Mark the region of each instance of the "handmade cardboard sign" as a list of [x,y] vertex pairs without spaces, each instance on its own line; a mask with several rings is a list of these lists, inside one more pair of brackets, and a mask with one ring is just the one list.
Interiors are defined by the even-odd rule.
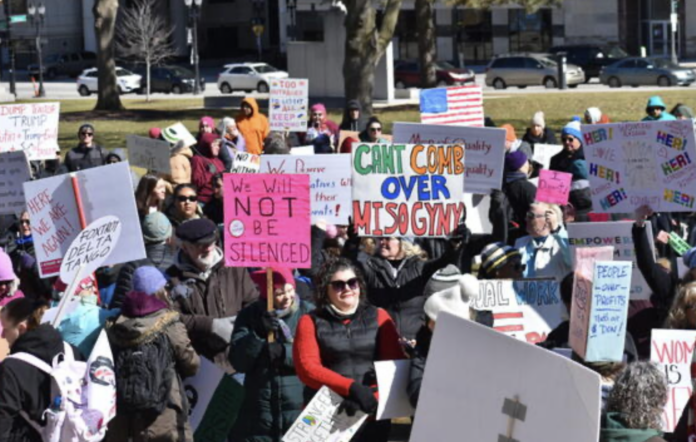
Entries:
[[354,147],[352,154],[353,192],[353,219],[360,236],[387,236],[446,237],[457,228],[465,210],[463,201],[464,149],[462,145],[433,145],[361,144]]
[[86,391],[87,398],[90,405],[94,404],[96,407],[91,409],[98,411],[101,418],[99,424],[105,431],[107,424],[116,416],[116,382],[114,358],[106,331],[102,330],[99,335],[90,355],[87,361],[87,374],[85,380],[87,384]]
[[682,238],[675,232],[669,232],[669,240],[668,245],[680,256],[682,256],[692,248],[691,245]]
[[651,121],[598,125],[582,125],[583,143],[592,192],[593,211],[604,213],[633,213],[639,206],[647,205],[657,212],[694,212],[696,197],[696,145],[692,119],[672,121]]
[[132,166],[141,167],[151,172],[167,174],[171,173],[170,158],[170,145],[168,142],[135,135],[126,135],[129,162]]
[[404,360],[382,361],[374,362],[379,390],[379,404],[376,416],[376,420],[383,420],[396,418],[409,417],[413,416],[415,411],[410,402],[407,392],[411,363],[409,359]]
[[653,329],[651,333],[651,361],[660,364],[664,371],[669,386],[668,401],[664,408],[662,423],[662,429],[666,432],[673,432],[677,425],[692,395],[693,388],[691,371],[693,354],[696,341],[696,330],[681,330]]
[[563,150],[563,145],[540,144],[536,143],[534,145],[534,151],[532,161],[540,164],[545,169],[549,169],[552,157],[559,153]]
[[493,327],[497,331],[527,342],[535,343],[544,341],[550,332],[562,322],[565,314],[565,307],[561,301],[559,284],[556,280],[546,279],[537,280],[480,280],[478,293],[470,299],[470,307],[476,310],[483,310],[492,311],[494,320]]
[[[633,221],[618,221],[614,222],[577,222],[567,224],[571,256],[575,258],[575,250],[580,247],[594,248],[604,246],[614,246],[614,261],[629,261],[633,263],[633,267],[631,287],[631,300],[638,300],[649,299],[651,291],[641,272],[637,268],[635,249],[632,234]],[[647,235],[651,251],[654,256],[655,248],[652,235]],[[645,228],[647,232],[653,231],[648,220]]]
[[115,216],[105,216],[94,221],[81,231],[73,241],[64,256],[60,268],[60,277],[65,282],[70,282],[75,278],[90,274],[103,264],[118,243],[121,232],[121,221]]
[[23,210],[25,205],[25,200],[23,183],[31,180],[31,173],[25,151],[17,151],[15,152],[8,152],[0,154],[0,214],[17,214]]
[[314,146],[312,145],[309,145],[305,146],[300,146],[291,148],[290,152],[290,156],[291,155],[305,156],[314,155]]
[[259,171],[260,167],[261,159],[260,155],[253,154],[245,152],[236,152],[233,158],[233,165],[230,173],[255,173]]
[[356,433],[368,416],[360,410],[352,417],[343,412],[338,413],[338,408],[344,399],[324,385],[302,411],[297,419],[283,437],[281,442],[304,442],[311,441],[334,442],[349,442]]
[[60,110],[60,103],[33,103],[0,105],[0,152],[24,151],[29,161],[49,159],[55,159],[58,148],[58,129]]
[[272,174],[309,174],[310,178],[311,213],[313,224],[320,220],[336,225],[348,225],[348,218],[352,216],[352,191],[351,156],[347,154],[296,156],[290,155],[263,155],[261,162],[261,172]]
[[275,79],[270,81],[269,114],[269,118],[271,130],[286,132],[304,132],[307,130],[308,110],[308,80],[304,79]]
[[181,122],[179,122],[162,130],[162,137],[170,143],[175,144],[181,140],[185,146],[192,146],[197,143],[196,139]]
[[461,441],[464,433],[467,441],[548,441],[585,442],[599,440],[601,400],[600,389],[600,375],[568,359],[547,350],[513,339],[481,325],[445,312],[440,312],[431,345],[410,442]]
[[311,267],[310,214],[310,200],[309,175],[305,174],[276,175],[275,174],[224,174],[225,248],[225,264],[231,267],[268,267],[307,268]]
[[568,173],[542,169],[539,173],[538,187],[536,194],[536,201],[544,202],[563,206],[567,204],[571,187],[572,174]]
[[505,145],[505,138],[506,134],[504,129],[453,126],[396,122],[393,126],[393,143],[415,144],[458,145],[464,146],[466,154],[464,189],[465,193],[489,194],[492,189],[501,189],[504,165]]

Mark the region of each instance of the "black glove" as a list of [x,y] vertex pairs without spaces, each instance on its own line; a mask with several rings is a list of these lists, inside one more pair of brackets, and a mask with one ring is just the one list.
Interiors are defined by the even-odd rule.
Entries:
[[272,365],[279,365],[284,360],[285,356],[285,345],[277,342],[268,343],[267,349],[269,358]]
[[344,399],[342,403],[340,404],[338,409],[338,413],[345,412],[347,416],[352,417],[357,413],[360,409],[359,405],[351,399]]
[[257,323],[256,331],[259,336],[264,339],[268,336],[270,332],[274,332],[280,329],[280,325],[277,318],[273,312],[265,311],[262,315],[258,324]]
[[378,403],[370,387],[355,382],[350,386],[348,399],[358,404],[360,409],[367,414],[372,414],[376,412],[378,405]]
[[354,243],[360,242],[360,238],[354,224],[353,219],[352,217],[349,217],[348,222],[349,222],[347,228],[347,234],[348,238],[347,241]]

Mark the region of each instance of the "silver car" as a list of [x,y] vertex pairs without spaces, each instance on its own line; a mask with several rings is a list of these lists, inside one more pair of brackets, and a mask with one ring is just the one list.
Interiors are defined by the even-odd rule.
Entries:
[[621,60],[611,65],[604,67],[600,74],[600,82],[613,88],[624,86],[635,86],[646,85],[666,87],[677,85],[688,86],[696,80],[696,76],[691,68],[683,68],[669,60],[656,58],[647,58],[633,57]]
[[[549,89],[558,87],[558,67],[556,62],[548,58],[537,55],[512,55],[495,58],[491,61],[486,70],[486,85],[499,89],[504,89],[509,86],[516,86],[520,88],[542,85]],[[573,88],[585,81],[585,74],[579,66],[568,64],[566,68],[566,83],[569,87]]]

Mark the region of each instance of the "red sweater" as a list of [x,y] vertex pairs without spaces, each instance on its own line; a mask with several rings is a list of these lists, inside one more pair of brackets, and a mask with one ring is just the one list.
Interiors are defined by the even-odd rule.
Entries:
[[[212,198],[214,193],[212,182],[212,179],[215,174],[225,172],[225,167],[223,162],[218,158],[210,158],[199,155],[195,155],[191,161],[191,175],[192,183],[198,188],[198,200],[204,203],[208,203]],[[210,165],[213,165],[216,171],[215,173],[211,172]]]
[[[316,391],[325,385],[335,392],[343,396],[348,396],[350,387],[354,381],[335,372],[323,366],[320,355],[319,346],[316,337],[315,323],[310,315],[303,315],[298,324],[293,349],[293,356],[297,375],[304,384]],[[377,318],[378,326],[377,344],[378,348],[376,361],[405,359],[405,357],[394,322],[385,310],[378,308]]]

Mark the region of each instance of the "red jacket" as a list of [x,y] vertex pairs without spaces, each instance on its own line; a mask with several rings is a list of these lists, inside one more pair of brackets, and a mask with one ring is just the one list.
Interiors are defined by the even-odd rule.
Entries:
[[195,155],[191,161],[191,176],[192,182],[198,189],[198,200],[204,203],[207,203],[212,199],[214,191],[213,192],[212,177],[219,173],[224,173],[225,169],[224,163],[218,158],[210,158],[199,155]]

